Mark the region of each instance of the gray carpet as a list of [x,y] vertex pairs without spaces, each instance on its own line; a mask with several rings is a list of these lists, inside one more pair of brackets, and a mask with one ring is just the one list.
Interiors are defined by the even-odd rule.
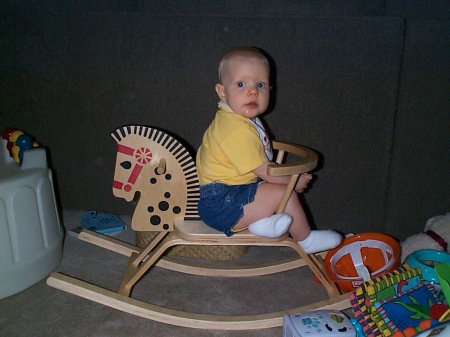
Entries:
[[[212,336],[282,336],[282,327],[259,330],[239,331],[202,330],[175,326],[144,319],[78,297],[50,287],[42,280],[30,288],[4,299],[0,300],[0,336],[40,337],[59,336]],[[209,314],[244,315],[266,313],[293,308],[325,299],[326,293],[322,286],[314,282],[311,271],[307,268],[300,269],[274,275],[249,278],[216,278],[187,275],[155,267],[133,288],[132,297],[147,301],[153,304],[174,309]],[[64,244],[64,254],[57,271],[115,291],[119,286],[127,261],[126,257],[79,240],[71,236],[66,236]],[[234,261],[221,263],[248,263],[263,262],[291,256],[293,252],[284,248],[251,247],[246,255]],[[65,210],[63,214],[63,221],[66,228],[72,228],[79,224],[81,215],[86,212]],[[134,232],[127,230],[115,236],[121,240],[133,242]],[[129,224],[130,217],[121,217]]]

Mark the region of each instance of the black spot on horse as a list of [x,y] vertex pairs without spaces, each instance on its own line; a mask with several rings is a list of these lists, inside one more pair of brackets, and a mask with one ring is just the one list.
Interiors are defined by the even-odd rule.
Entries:
[[155,226],[159,225],[161,222],[161,218],[157,215],[153,215],[150,219],[150,223]]
[[159,210],[163,211],[167,211],[169,207],[169,203],[165,201],[161,201],[158,205]]

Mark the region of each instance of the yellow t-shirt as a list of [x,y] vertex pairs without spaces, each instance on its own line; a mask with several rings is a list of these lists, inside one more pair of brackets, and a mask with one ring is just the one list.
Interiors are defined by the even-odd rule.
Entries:
[[218,182],[230,185],[238,185],[251,183],[256,181],[257,177],[252,171],[263,164],[268,160],[265,150],[256,126],[249,119],[239,115],[230,110],[228,106],[220,103],[219,108],[213,121],[204,134],[202,143],[197,152],[196,162],[200,184],[202,185],[214,182]]

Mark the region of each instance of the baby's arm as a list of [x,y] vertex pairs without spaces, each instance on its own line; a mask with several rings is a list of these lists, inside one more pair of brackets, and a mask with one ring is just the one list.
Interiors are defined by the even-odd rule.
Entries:
[[[291,176],[282,176],[276,177],[268,175],[267,170],[268,165],[273,164],[272,162],[268,161],[261,165],[252,172],[263,180],[270,183],[275,184],[282,184],[287,185]],[[308,173],[303,173],[300,177],[295,188],[296,192],[301,192],[305,189],[312,178],[312,175]]]

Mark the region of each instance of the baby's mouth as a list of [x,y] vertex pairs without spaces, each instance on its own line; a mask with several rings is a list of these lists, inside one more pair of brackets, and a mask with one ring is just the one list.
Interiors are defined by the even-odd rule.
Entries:
[[254,109],[258,108],[259,104],[258,106],[258,103],[254,102],[249,102],[251,103],[247,103],[246,106],[246,107],[250,109]]

